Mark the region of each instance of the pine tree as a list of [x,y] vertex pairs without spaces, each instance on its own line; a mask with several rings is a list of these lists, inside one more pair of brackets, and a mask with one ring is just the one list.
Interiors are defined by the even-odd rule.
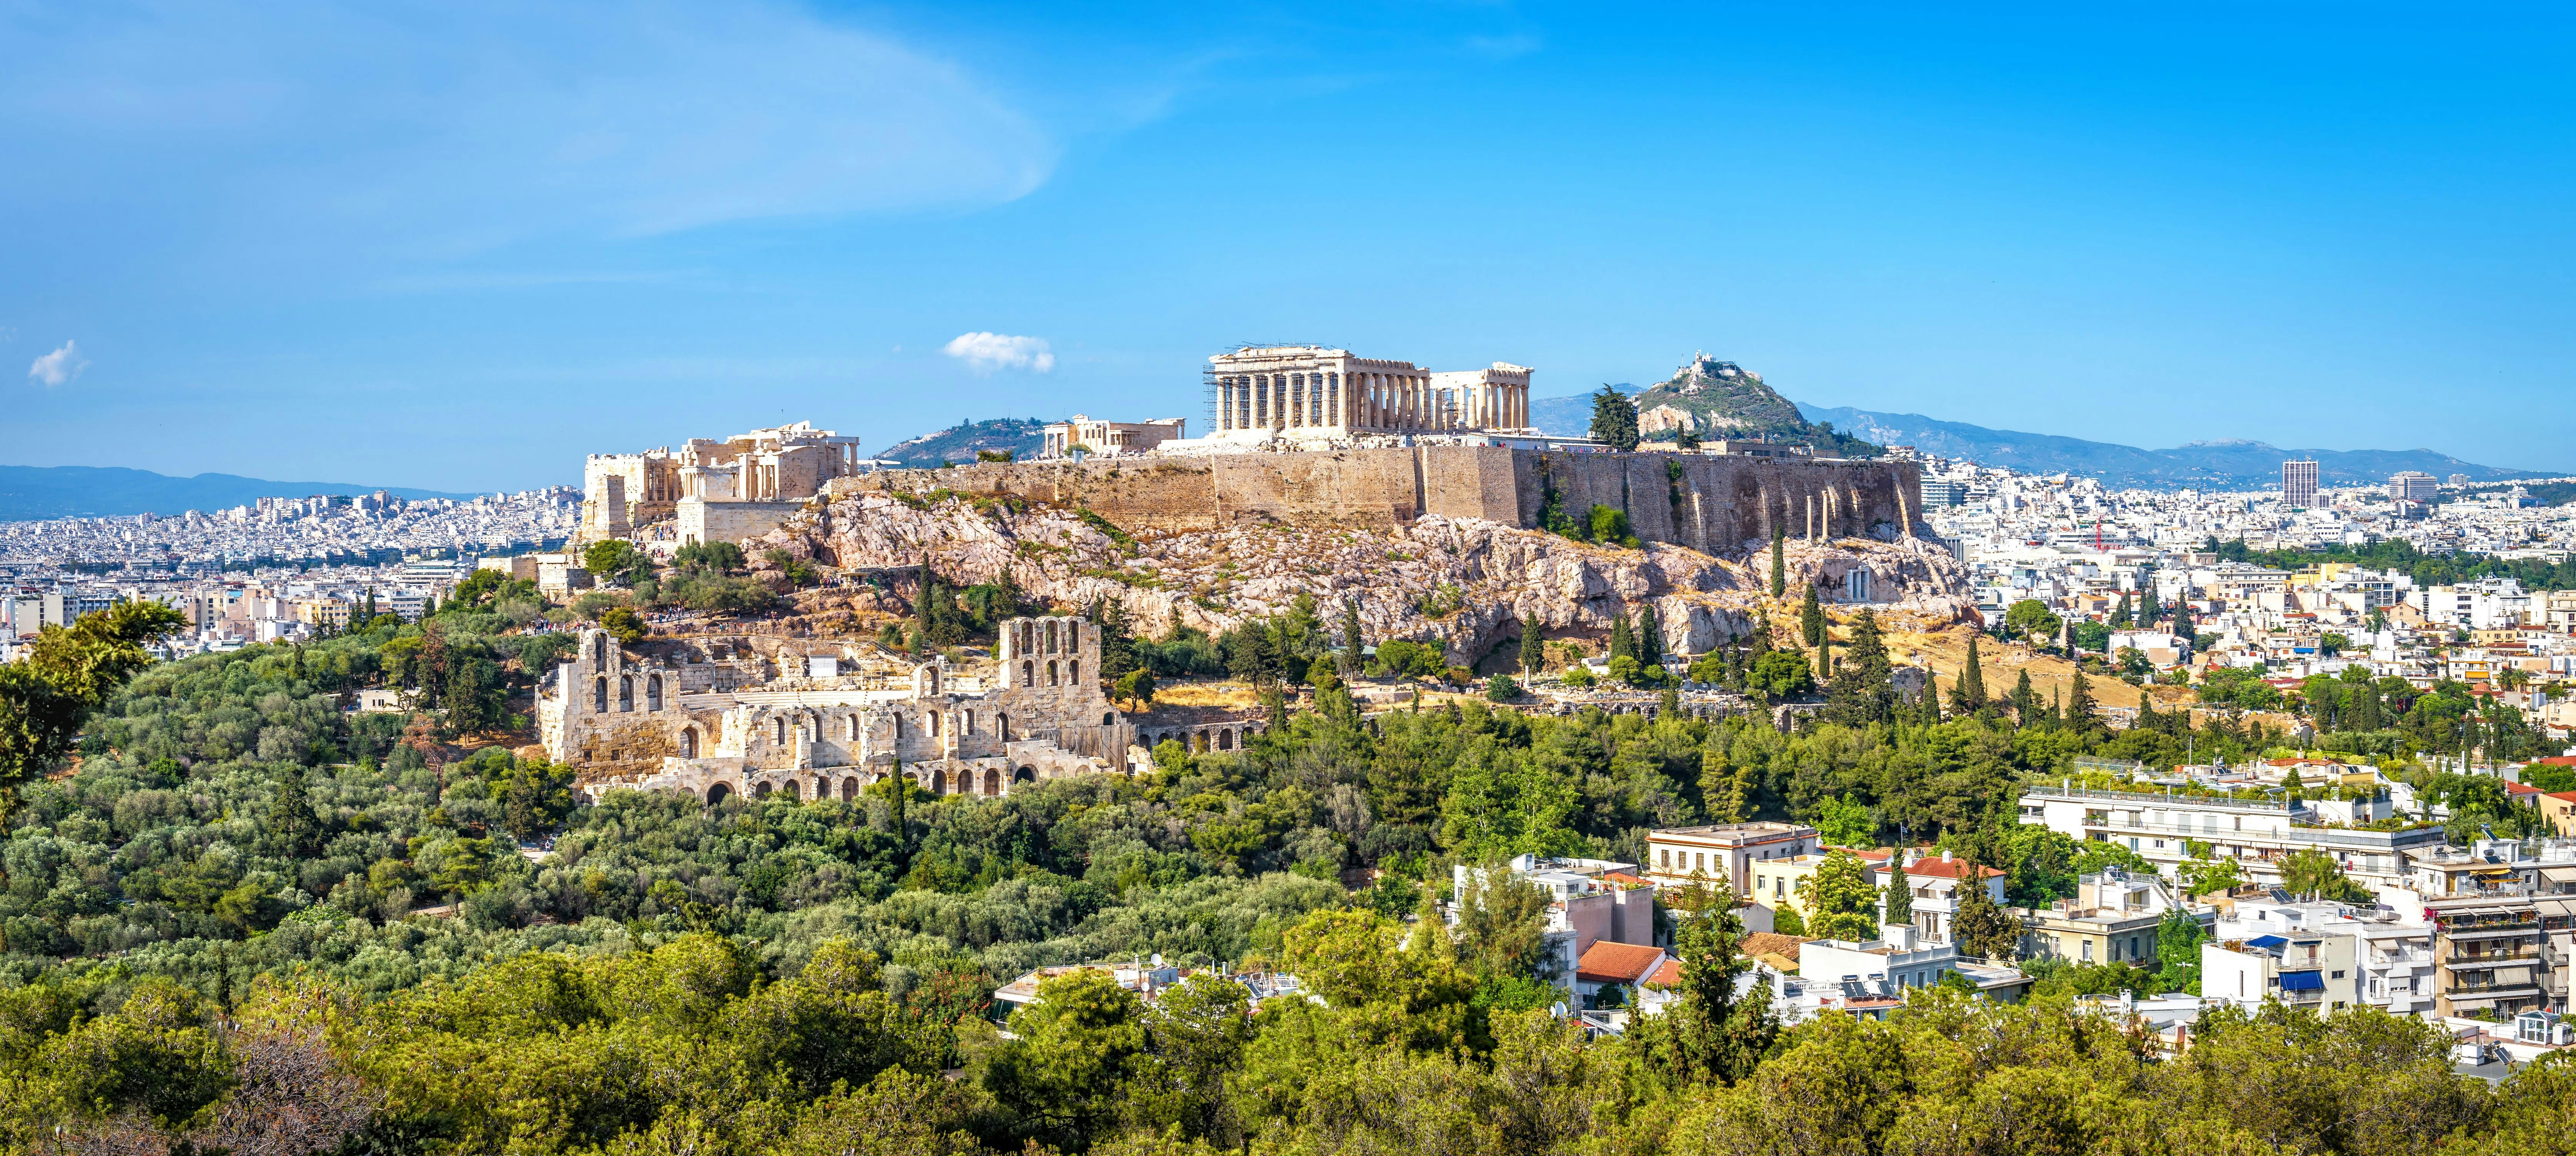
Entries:
[[1784,597],[1786,585],[1784,529],[1775,524],[1771,547],[1770,574],[1770,593],[1773,598]]
[[2033,726],[2038,720],[2039,709],[2037,696],[2027,669],[2020,671],[2016,684],[2009,696],[2016,724],[2023,727]]
[[1634,402],[1605,383],[1592,397],[1593,409],[1590,431],[1592,438],[1616,450],[1633,451],[1639,443],[1637,412]]
[[[1363,664],[1364,643],[1357,599],[1345,599],[1341,624],[1342,666],[1345,676],[1357,673]],[[1526,629],[1522,656],[1526,674],[1530,673],[1527,636],[1531,632]]]
[[1927,676],[1925,693],[1922,703],[1923,722],[1936,725],[1944,721],[1941,691],[1936,677]]
[[[1982,676],[1979,639],[1972,635],[1961,674],[1952,692],[1952,711],[1963,717],[1969,716],[1985,708],[1988,700]],[[2022,676],[2027,686],[2027,672]]]
[[1539,675],[1545,664],[1545,646],[1543,634],[1534,623],[1524,622],[1518,653],[1519,664],[1525,677]]
[[2100,724],[2097,708],[2087,678],[2079,671],[2074,676],[2072,689],[2066,704],[2064,717],[2073,724],[2079,733],[2087,733],[2099,728]]
[[1664,657],[1661,631],[1653,606],[1649,603],[1640,609],[1633,642],[1637,659],[1641,668],[1652,668],[1660,666]]
[[1911,903],[1912,888],[1902,863],[1903,853],[1900,849],[1896,858],[1891,860],[1889,866],[1890,881],[1883,889],[1884,901],[1881,922],[1886,925],[1901,926],[1913,923]]
[[1811,583],[1805,585],[1803,599],[1800,611],[1800,628],[1803,642],[1810,647],[1819,646],[1825,641],[1828,633],[1828,623],[1817,596],[1816,587]]

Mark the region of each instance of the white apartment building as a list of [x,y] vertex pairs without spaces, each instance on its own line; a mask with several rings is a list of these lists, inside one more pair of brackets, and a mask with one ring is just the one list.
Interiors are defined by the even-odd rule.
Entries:
[[2213,858],[2234,859],[2253,882],[2278,883],[2278,862],[2299,850],[2316,849],[2332,855],[2354,881],[2371,888],[2398,886],[2410,880],[2416,859],[2429,856],[2446,844],[2441,827],[2428,825],[2398,832],[2326,827],[2320,813],[2309,806],[2270,800],[2063,787],[2026,789],[2020,800],[2021,821],[2042,824],[2079,841],[2120,842],[2170,875],[2173,866],[2191,857],[2191,843],[2206,844]]

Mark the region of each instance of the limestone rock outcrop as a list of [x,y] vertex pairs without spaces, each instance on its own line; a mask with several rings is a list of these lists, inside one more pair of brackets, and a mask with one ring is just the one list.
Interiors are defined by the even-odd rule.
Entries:
[[[1534,624],[1551,639],[1607,637],[1613,616],[1652,603],[1670,651],[1696,654],[1751,632],[1767,600],[1768,542],[1748,541],[1736,557],[1717,557],[1661,542],[1635,550],[1599,546],[1489,521],[1425,516],[1388,530],[1277,523],[1183,532],[1124,532],[1077,509],[1022,501],[860,492],[815,505],[746,548],[756,558],[774,550],[842,569],[911,567],[926,559],[946,580],[974,583],[1010,578],[1022,591],[1067,607],[1121,599],[1140,631],[1159,636],[1175,621],[1214,633],[1289,609],[1300,595],[1312,595],[1328,624],[1346,601],[1356,602],[1369,639],[1409,638],[1444,643],[1451,662],[1471,663]],[[1935,626],[1974,614],[1963,569],[1945,552],[1915,540],[1844,539],[1827,543],[1787,542],[1790,583],[1813,582],[1833,602],[1853,569],[1868,569],[1875,605],[1913,626]],[[1775,627],[1792,616],[1773,613]]]

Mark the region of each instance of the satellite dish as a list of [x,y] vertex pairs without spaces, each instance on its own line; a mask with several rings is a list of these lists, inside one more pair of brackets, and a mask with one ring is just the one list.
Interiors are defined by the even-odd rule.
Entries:
[[1561,1019],[1566,1017],[1568,1013],[1567,1005],[1562,1001],[1558,1001],[1551,1006],[1551,1012],[1554,1017]]

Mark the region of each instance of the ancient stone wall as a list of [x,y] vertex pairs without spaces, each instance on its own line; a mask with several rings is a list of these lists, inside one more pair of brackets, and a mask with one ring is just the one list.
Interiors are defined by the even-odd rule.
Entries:
[[1580,519],[1596,504],[1626,511],[1637,537],[1719,553],[1739,551],[1747,541],[1768,538],[1776,524],[1791,538],[1820,541],[1857,536],[1897,537],[1918,516],[1919,475],[1911,462],[1817,461],[1688,454],[1543,452],[1496,447],[1431,447],[958,466],[945,469],[891,471],[837,480],[832,493],[949,491],[984,497],[1017,497],[1087,508],[1130,530],[1198,531],[1257,521],[1394,526],[1428,514],[1535,527],[1551,495],[1567,515]]
[[676,530],[679,543],[738,542],[768,533],[804,507],[806,501],[707,501],[696,498],[685,498],[676,503]]

